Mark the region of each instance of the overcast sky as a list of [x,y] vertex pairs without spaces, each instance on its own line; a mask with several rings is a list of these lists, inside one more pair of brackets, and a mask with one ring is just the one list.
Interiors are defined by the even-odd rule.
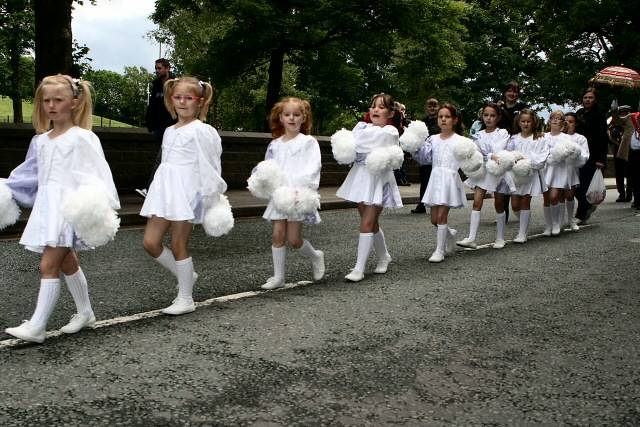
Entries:
[[87,0],[82,7],[74,2],[74,9],[72,17],[72,24],[73,38],[77,40],[80,45],[86,45],[90,50],[88,57],[93,59],[91,65],[93,69],[104,69],[123,73],[125,66],[142,66],[153,73],[154,62],[159,56],[159,45],[147,38],[147,33],[156,27],[148,17],[154,10],[155,0],[98,0],[95,6]]

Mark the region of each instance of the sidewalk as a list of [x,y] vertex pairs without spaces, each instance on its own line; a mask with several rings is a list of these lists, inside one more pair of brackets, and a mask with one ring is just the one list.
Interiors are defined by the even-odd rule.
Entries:
[[[226,193],[232,206],[233,213],[236,218],[261,216],[266,206],[266,200],[255,198],[245,188],[236,190],[230,190]],[[121,209],[119,211],[122,226],[131,226],[142,225],[146,223],[146,218],[139,215],[144,199],[133,191],[131,194],[120,194]],[[320,188],[321,202],[321,210],[329,210],[355,208],[356,204],[339,199],[335,194],[338,187],[332,186]],[[405,206],[415,207],[419,199],[419,184],[414,183],[409,186],[400,186],[399,189]],[[24,208],[20,220],[14,225],[0,232],[0,237],[11,237],[19,235],[26,224],[30,210]],[[608,190],[615,189],[615,178],[604,178]],[[468,201],[473,198],[473,192],[465,186]]]

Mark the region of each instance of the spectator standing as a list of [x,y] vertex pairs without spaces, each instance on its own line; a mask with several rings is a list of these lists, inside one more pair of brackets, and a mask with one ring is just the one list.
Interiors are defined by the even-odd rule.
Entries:
[[[614,164],[615,171],[616,185],[619,196],[615,202],[630,202],[633,197],[631,181],[629,174],[630,170],[628,166],[629,146],[631,139],[633,125],[629,119],[630,107],[625,105],[618,108],[614,107],[611,111],[611,116],[608,120],[608,133],[609,139],[613,146]],[[627,182],[625,187],[625,177]]]
[[[440,129],[437,120],[437,115],[439,107],[439,103],[437,99],[431,98],[425,102],[425,116],[423,120],[427,126],[429,131],[429,135],[435,135],[440,133]],[[432,170],[432,164],[419,165],[420,185],[420,197],[417,206],[411,210],[411,213],[427,213],[426,209],[422,202],[423,197],[429,182]]]
[[627,195],[629,194],[629,188],[632,188],[633,198],[632,208],[640,209],[640,112],[630,113],[622,108],[613,110],[612,119],[612,123],[621,126],[623,131],[619,148],[616,154],[616,158],[627,159],[628,180]]

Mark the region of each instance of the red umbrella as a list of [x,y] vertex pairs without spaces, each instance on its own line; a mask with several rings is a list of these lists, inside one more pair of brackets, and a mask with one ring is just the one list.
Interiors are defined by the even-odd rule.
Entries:
[[589,83],[607,85],[613,87],[625,87],[633,89],[640,89],[640,74],[637,72],[629,68],[618,66],[611,66],[603,69],[596,74],[593,78],[589,80]]

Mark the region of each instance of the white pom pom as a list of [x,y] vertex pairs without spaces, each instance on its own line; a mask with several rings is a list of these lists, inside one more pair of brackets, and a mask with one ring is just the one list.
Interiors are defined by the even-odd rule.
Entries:
[[525,157],[521,152],[517,151],[513,151],[511,152],[513,156],[514,162],[516,162],[520,160],[525,158]]
[[0,230],[16,223],[20,215],[20,210],[17,204],[13,199],[11,190],[9,188],[4,182],[0,181]]
[[368,155],[365,163],[368,170],[372,175],[378,176],[390,170],[392,170],[391,165],[392,162],[397,162],[397,157],[394,161],[394,157],[398,154],[392,147],[383,147],[372,150]]
[[220,195],[217,201],[213,202],[212,206],[206,210],[203,222],[203,227],[206,234],[214,237],[218,237],[228,233],[234,227],[234,219],[230,203],[225,195]]
[[482,164],[481,167],[473,171],[465,172],[465,175],[476,180],[480,180],[484,177],[486,172],[486,168]]
[[273,159],[269,159],[261,162],[255,167],[252,174],[247,180],[248,188],[252,195],[258,198],[267,199],[271,198],[272,195],[276,188],[280,187],[284,181],[284,176],[277,162]]
[[120,220],[117,216],[117,213],[110,207],[108,198],[105,192],[100,188],[89,186],[81,186],[74,192],[65,198],[62,208],[63,218],[70,223],[78,237],[89,245],[94,247],[101,246],[113,240],[120,224]]
[[580,156],[581,155],[581,151],[580,146],[576,143],[572,141],[571,142],[567,144],[567,159],[573,161],[577,160]]
[[332,135],[331,140],[332,152],[335,159],[339,164],[351,164],[355,162],[356,158],[356,146],[353,132],[343,128]]
[[552,159],[552,163],[557,163],[565,160],[568,156],[571,150],[569,146],[572,141],[562,140],[555,144],[551,151],[550,155]]
[[414,153],[420,149],[429,135],[428,129],[425,123],[419,120],[416,120],[411,122],[399,139],[401,149],[409,153]]
[[503,175],[513,167],[514,163],[514,158],[512,153],[503,149],[494,155],[498,158],[497,162],[491,159],[487,161],[486,168],[487,172],[493,174],[491,175],[499,176]]
[[474,155],[474,152],[478,152],[478,148],[474,142],[466,138],[455,141],[453,149],[453,154],[456,160],[460,162],[466,160],[470,158]]
[[302,215],[306,215],[314,212],[320,208],[320,196],[318,192],[306,187],[296,187],[297,192],[296,209],[298,213]]
[[389,168],[393,170],[399,169],[402,165],[404,160],[404,152],[398,145],[394,145],[386,148],[388,152],[389,159],[388,164],[389,162]]
[[279,212],[284,215],[291,216],[296,216],[296,191],[293,187],[287,186],[282,186],[273,191],[272,199],[275,210]]
[[303,216],[316,211],[320,206],[320,196],[318,192],[306,187],[300,187],[280,186],[274,193],[272,198],[274,209],[280,213],[291,218],[299,218]]
[[512,169],[514,178],[518,184],[523,183],[527,181],[533,175],[533,170],[530,159],[523,158],[515,163]]
[[[479,151],[475,151],[475,153],[471,157],[460,162],[460,168],[467,176],[471,176],[475,172],[483,168],[484,159],[482,155]],[[484,170],[481,175],[484,176]]]

